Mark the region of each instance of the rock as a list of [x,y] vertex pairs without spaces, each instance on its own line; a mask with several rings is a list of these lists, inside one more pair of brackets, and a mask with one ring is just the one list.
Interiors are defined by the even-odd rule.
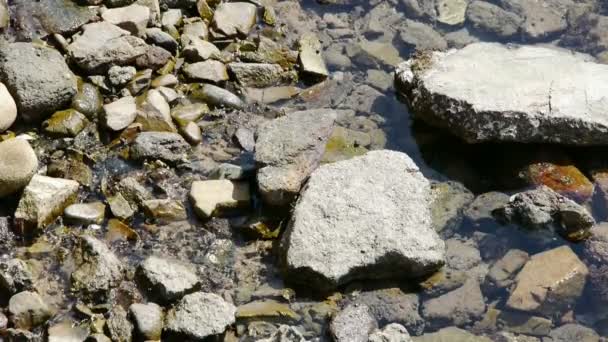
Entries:
[[57,217],[61,215],[66,207],[75,202],[79,188],[79,183],[75,181],[71,180],[35,175],[26,187],[22,195],[15,213],[15,221],[23,233],[27,235],[34,232],[35,230],[43,228],[54,221]]
[[454,327],[447,327],[433,333],[428,333],[421,336],[412,338],[413,342],[491,342],[492,340],[486,337],[473,335],[473,334],[461,329]]
[[407,46],[407,47],[422,50],[443,50],[447,49],[447,43],[441,35],[430,26],[426,24],[412,20],[406,19],[402,26],[400,33],[401,42]]
[[182,42],[186,44],[182,50],[182,54],[187,61],[192,62],[198,62],[207,60],[212,58],[217,60],[221,55],[221,51],[212,43],[208,41],[192,36],[182,36]]
[[282,83],[288,79],[280,65],[276,64],[252,63],[245,63],[235,62],[228,65],[230,72],[234,76],[238,83],[245,87],[263,88],[273,86]]
[[542,229],[555,230],[565,237],[572,240],[580,240],[586,238],[589,230],[595,223],[595,221],[585,208],[577,204],[577,203],[558,194],[546,186],[542,186],[536,189],[523,192],[512,196],[508,204],[501,208],[495,210],[494,215],[507,222],[511,222],[519,224],[530,229]]
[[508,288],[514,281],[514,277],[529,259],[528,253],[516,249],[512,249],[493,265],[488,272],[486,280],[486,286],[495,289],[499,289]]
[[322,46],[318,38],[312,33],[306,33],[298,40],[299,54],[299,59],[301,66],[301,71],[306,75],[316,78],[325,79],[329,74],[321,53]]
[[509,203],[510,198],[507,194],[499,192],[489,192],[477,196],[464,212],[465,218],[468,224],[471,224],[477,228],[493,223],[495,220],[492,213],[496,210],[503,207]]
[[[15,121],[17,117],[17,107],[15,102],[8,90],[4,84],[0,83],[0,133],[4,132],[12,126]],[[0,7],[2,6],[0,3]]]
[[[330,289],[356,279],[379,279],[395,277],[394,268],[401,268],[400,277],[416,277],[432,273],[445,263],[445,246],[431,226],[430,213],[431,199],[430,185],[410,158],[402,153],[387,151],[375,151],[352,159],[322,166],[313,172],[295,207],[291,221],[285,233],[282,245],[288,277],[297,282],[304,282],[309,286],[320,290]],[[368,201],[370,192],[374,194],[374,201]]]
[[105,126],[114,131],[119,131],[124,129],[132,123],[133,123],[137,115],[137,108],[135,100],[133,97],[127,96],[129,97],[124,97],[111,103],[107,104],[103,106],[103,115],[102,119]]
[[126,220],[133,216],[135,213],[128,202],[120,193],[115,196],[108,198],[108,202],[111,211],[114,216],[120,219]]
[[130,227],[118,219],[110,219],[107,224],[107,231],[105,235],[105,239],[108,243],[112,243],[116,241],[137,241],[141,238],[138,233]]
[[534,336],[548,336],[552,326],[552,320],[545,318],[531,315],[528,313],[512,311],[501,311],[492,308],[488,310],[488,316],[494,317],[493,319],[495,325],[506,331],[518,334],[522,334]]
[[26,186],[34,175],[38,168],[38,159],[34,151],[26,139],[10,139],[5,141],[0,142],[0,197],[10,195],[20,190]]
[[66,137],[74,137],[84,129],[89,122],[85,115],[73,109],[69,109],[67,110],[55,112],[51,117],[42,123],[42,126],[45,132],[53,136]]
[[136,160],[153,159],[159,159],[167,162],[174,163],[182,160],[190,149],[190,145],[184,140],[182,136],[176,133],[166,132],[142,132],[137,137],[131,147],[131,157]]
[[182,40],[182,46],[187,45],[187,41],[192,37],[196,37],[204,40],[208,40],[208,27],[204,21],[190,21],[183,26],[181,38]]
[[190,122],[195,122],[202,118],[204,114],[209,113],[209,108],[206,104],[202,103],[193,103],[195,104],[183,105],[179,105],[175,107],[171,111],[171,116],[178,124],[182,126],[187,124]]
[[17,106],[20,117],[27,121],[37,121],[59,109],[68,105],[77,92],[76,78],[70,70],[59,52],[53,49],[30,43],[11,43],[0,49],[0,78],[12,96]]
[[476,280],[472,279],[465,282],[463,286],[439,297],[431,299],[423,303],[422,308],[422,315],[433,325],[439,327],[448,325],[465,326],[470,324],[482,316],[485,311],[485,302],[479,284]]
[[477,36],[472,34],[471,29],[470,31],[468,27],[464,27],[458,30],[445,34],[444,37],[450,48],[462,48],[466,46],[480,41],[480,40]]
[[396,323],[392,323],[384,327],[383,329],[374,331],[369,337],[369,342],[413,342],[406,328],[401,325]]
[[256,15],[257,11],[256,6],[250,3],[244,2],[234,2],[230,3],[220,3],[217,7],[214,14],[212,25],[215,38],[229,38],[237,36],[247,36],[255,24],[257,17]]
[[280,325],[278,329],[268,338],[258,340],[257,342],[307,342],[310,340],[305,339],[301,332],[295,328],[291,326],[284,325]]
[[133,326],[127,317],[127,312],[119,304],[110,311],[109,316],[106,322],[106,328],[112,341],[132,341],[132,334]]
[[197,81],[206,81],[215,82],[215,83],[228,80],[229,78],[225,65],[221,62],[214,60],[206,60],[208,61],[199,62],[191,64],[186,64],[183,69],[184,74],[190,79]]
[[108,71],[108,81],[114,86],[121,86],[126,84],[134,78],[137,72],[136,68],[132,66],[120,66],[116,65],[111,67]]
[[608,264],[608,223],[601,223],[591,228],[590,232],[590,236],[584,243],[583,255],[585,259],[588,263],[604,264]]
[[152,194],[146,187],[141,185],[138,180],[133,177],[127,177],[120,180],[118,187],[120,193],[129,203],[135,207],[141,205],[144,201],[149,200],[153,198]]
[[187,219],[187,213],[184,207],[181,202],[169,199],[156,199],[154,200],[148,200],[143,202],[142,204],[145,212],[148,217],[163,221],[178,221]]
[[147,69],[141,71],[136,74],[126,87],[132,96],[136,96],[142,93],[150,87],[152,76],[152,69]]
[[78,326],[72,326],[72,322],[68,321],[65,321],[54,325],[48,328],[48,342],[82,342],[86,340],[88,336],[88,329],[83,328]]
[[551,342],[567,342],[571,341],[590,342],[600,342],[600,337],[594,330],[584,326],[577,324],[571,323],[562,326],[551,331],[552,332],[548,335],[552,338]]
[[93,175],[91,170],[85,163],[74,158],[67,159],[61,159],[52,161],[48,166],[47,175],[52,177],[69,179],[74,180],[87,187],[91,186]]
[[170,88],[164,87],[158,87],[157,89],[169,104],[174,103],[180,96],[176,91]]
[[11,259],[0,262],[0,287],[6,295],[13,295],[23,291],[33,290],[33,277],[29,267],[26,262],[20,259]]
[[89,120],[93,120],[97,118],[97,114],[101,111],[103,103],[103,98],[98,88],[94,85],[90,83],[78,82],[78,92],[72,100],[72,108],[79,112],[84,114]]
[[10,26],[10,14],[7,1],[5,0],[0,0],[0,29],[4,29]]
[[33,342],[37,342],[42,340],[42,336],[39,335],[41,334],[35,334],[26,330],[10,328],[6,330],[6,334],[8,341],[16,341]]
[[68,54],[72,60],[88,73],[103,73],[109,69],[112,65],[127,65],[135,61],[136,58],[147,53],[148,49],[147,45],[142,39],[129,35],[129,32],[107,22],[101,22],[84,25],[82,35],[75,38],[73,42],[68,46]]
[[375,318],[379,326],[385,326],[392,323],[397,323],[406,327],[408,331],[415,335],[420,335],[424,331],[425,323],[424,319],[419,315],[419,298],[417,294],[413,293],[405,293],[398,288],[385,289],[366,292],[361,292],[353,301],[358,304],[364,305],[368,307]]
[[95,202],[91,203],[74,204],[67,207],[64,212],[65,218],[79,224],[101,224],[104,219],[106,206],[101,202]]
[[170,34],[163,31],[159,28],[150,28],[145,30],[146,40],[150,43],[161,47],[173,53],[177,51],[178,47],[178,43]]
[[76,269],[71,275],[72,289],[89,295],[97,301],[101,301],[108,293],[111,288],[118,286],[123,277],[123,264],[109,248],[102,242],[91,236],[81,236],[79,240],[79,246],[78,251],[75,256],[76,260]]
[[468,4],[467,0],[436,0],[436,6],[438,14],[437,20],[442,23],[449,25],[460,25],[464,23]]
[[171,8],[164,12],[162,16],[161,23],[163,27],[171,27],[171,26],[175,27],[180,26],[180,25],[182,21],[182,10],[178,8]]
[[532,185],[536,186],[545,185],[561,195],[569,198],[579,203],[582,203],[590,199],[594,192],[594,185],[571,161],[563,160],[545,161],[532,163],[526,166],[523,172],[526,178]]
[[171,52],[168,51],[159,46],[152,45],[148,47],[145,54],[141,55],[135,59],[135,63],[138,68],[143,69],[148,68],[154,70],[158,70],[164,67],[171,60],[172,56]]
[[180,127],[180,132],[189,143],[193,145],[197,145],[201,143],[203,139],[201,128],[198,125],[193,122],[190,122],[185,125],[186,126]]
[[255,136],[253,131],[249,129],[243,127],[239,127],[236,131],[234,135],[240,146],[245,150],[252,153],[255,149]]
[[171,118],[170,111],[170,105],[160,91],[156,89],[150,89],[145,96],[138,97],[138,102],[140,109],[137,113],[136,122],[141,123],[142,125],[142,130],[146,131],[165,132],[176,132],[177,130]]
[[128,6],[109,9],[103,12],[102,15],[103,20],[130,32],[133,35],[138,36],[142,36],[146,29],[150,18],[150,8],[136,4],[133,4]]
[[16,294],[10,298],[8,308],[11,318],[11,320],[15,328],[27,330],[45,323],[53,314],[51,310],[39,295],[35,292],[24,291]]
[[172,259],[155,256],[150,256],[138,267],[138,281],[141,288],[147,292],[155,300],[162,303],[170,303],[181,299],[184,295],[196,291],[200,284],[199,280],[191,265],[188,265]]
[[566,15],[570,6],[574,4],[571,0],[550,0],[545,3],[538,3],[521,0],[502,0],[502,7],[521,16],[524,20],[521,26],[522,31],[529,39],[544,39],[552,35],[557,34],[565,30],[568,24],[566,19]]
[[608,49],[608,40],[606,36],[608,29],[608,16],[596,14],[593,10],[587,9],[585,14],[575,19],[570,19],[570,27],[566,33],[561,38],[559,44],[576,50],[597,55],[602,53]]
[[169,87],[177,85],[179,83],[178,79],[175,75],[171,74],[165,74],[167,75],[162,75],[156,78],[151,82],[151,86],[155,88],[164,87]]
[[202,84],[199,89],[195,90],[192,94],[194,98],[199,99],[213,106],[218,107],[223,107],[237,109],[243,109],[245,105],[241,99],[237,96],[229,91],[219,87],[209,84]]
[[[401,65],[397,73],[396,84],[409,100],[410,107],[417,117],[432,124],[441,126],[469,142],[497,141],[558,143],[576,145],[596,145],[605,144],[602,132],[606,126],[602,115],[597,108],[602,101],[601,96],[587,89],[604,72],[608,72],[608,67],[590,62],[588,57],[560,50],[534,46],[508,47],[493,43],[475,43],[464,48],[446,53],[436,52],[420,56]],[[472,56],[482,62],[471,69],[468,62]],[[530,70],[534,70],[535,77],[526,79]],[[491,87],[500,83],[498,91],[494,92]],[[434,73],[439,67],[443,72]],[[581,75],[595,75],[588,78]],[[492,98],[500,92],[500,97]]]
[[378,68],[378,64],[384,66],[394,67],[403,61],[398,51],[393,44],[379,41],[369,41],[365,39],[361,39],[357,46],[360,50],[353,56],[358,62]]
[[476,0],[469,4],[466,15],[469,22],[471,22],[474,27],[482,31],[491,33],[503,38],[508,38],[518,33],[520,26],[524,20],[517,15],[489,2]]
[[369,308],[364,305],[349,305],[337,314],[332,320],[330,329],[333,337],[333,340],[337,342],[368,342],[368,337],[373,330],[377,328],[376,321],[372,316]]
[[517,276],[515,280],[516,284],[508,299],[506,306],[511,309],[541,313],[551,315],[567,310],[581,295],[585,285],[588,269],[579,259],[567,245],[534,255],[533,255]]
[[434,203],[436,204],[432,207],[431,212],[434,227],[437,232],[452,231],[459,228],[462,222],[464,208],[465,208],[473,201],[474,196],[465,186],[460,183],[450,181],[446,182],[432,184],[432,190],[435,198]]
[[405,8],[408,15],[415,18],[419,18],[423,17],[427,18],[435,18],[436,14],[435,1],[415,0],[401,0],[401,2]]
[[302,317],[291,309],[289,305],[277,302],[273,300],[265,300],[263,301],[258,301],[252,302],[239,306],[236,313],[236,318],[240,320],[246,320],[275,319],[279,318],[286,320],[299,321]]
[[197,292],[185,296],[167,315],[165,330],[164,331],[171,336],[179,336],[196,340],[202,340],[210,336],[223,333],[227,327],[235,322],[235,316],[236,308],[231,304],[227,302],[217,295],[209,293]]
[[146,340],[160,340],[163,327],[164,314],[161,307],[154,303],[143,304],[135,303],[130,306],[129,309],[130,314],[133,318],[136,331],[139,336]]
[[250,203],[250,192],[248,183],[242,182],[236,182],[228,180],[209,180],[205,181],[196,181],[192,183],[192,187],[189,196],[196,213],[200,218],[205,219],[215,216],[228,214],[232,211],[249,207]]
[[257,175],[258,183],[262,197],[268,204],[276,206],[285,206],[292,202],[295,197],[299,192],[303,182],[318,165],[325,149],[326,144],[332,132],[336,115],[332,110],[324,109],[295,112],[262,124],[258,129],[256,145],[255,160],[261,167]]

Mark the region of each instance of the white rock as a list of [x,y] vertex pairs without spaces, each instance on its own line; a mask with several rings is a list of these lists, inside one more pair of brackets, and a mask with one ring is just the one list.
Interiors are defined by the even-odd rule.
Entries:
[[225,81],[229,79],[226,66],[222,62],[214,60],[209,60],[190,64],[186,64],[183,69],[184,73],[188,78],[199,81],[205,81],[218,82]]
[[207,218],[212,216],[221,215],[223,211],[228,211],[231,209],[236,209],[248,206],[250,201],[250,193],[248,183],[242,182],[235,182],[228,180],[207,180],[205,181],[197,181],[193,182],[190,194],[190,198],[197,214],[202,218]]
[[25,187],[38,169],[38,160],[34,151],[26,139],[16,138],[0,142],[0,197],[6,196],[12,194]]
[[103,118],[105,126],[114,131],[118,131],[123,129],[130,125],[135,119],[137,115],[137,108],[135,100],[133,97],[123,97],[123,98],[103,106],[104,112]]
[[102,18],[106,21],[118,26],[128,31],[137,36],[141,36],[144,32],[150,19],[150,8],[136,4],[133,4],[129,6],[108,9],[102,13]]
[[464,23],[468,3],[467,0],[438,0],[436,4],[438,15],[437,20],[445,24],[452,25],[459,25]]
[[0,133],[5,131],[10,128],[15,121],[17,116],[17,108],[16,103],[4,84],[0,83]]
[[245,2],[224,2],[217,7],[215,12],[212,25],[215,31],[219,34],[228,37],[233,37],[239,34],[247,35],[255,24],[256,20],[256,14],[257,10],[255,5]]

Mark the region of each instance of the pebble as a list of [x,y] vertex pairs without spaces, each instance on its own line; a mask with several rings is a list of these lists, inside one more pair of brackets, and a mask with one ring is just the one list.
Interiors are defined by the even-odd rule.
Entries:
[[166,162],[175,163],[183,159],[188,151],[191,149],[190,145],[186,142],[182,136],[176,133],[166,132],[141,132],[134,141],[131,147],[131,157],[135,160],[158,159],[162,160]]
[[91,203],[74,204],[67,207],[64,212],[65,218],[71,221],[75,222],[79,224],[101,224],[105,217],[105,212],[106,208],[104,204],[100,202],[95,202]]
[[108,79],[110,83],[115,86],[121,86],[126,84],[132,80],[135,76],[137,72],[136,68],[132,66],[120,66],[116,65],[111,67],[108,71]]
[[17,117],[17,107],[15,102],[13,98],[4,84],[0,82],[0,133],[1,133],[7,130],[12,126],[15,121]]
[[34,151],[27,140],[17,138],[0,142],[0,197],[10,195],[20,190],[26,186],[34,175],[38,168],[38,159]]

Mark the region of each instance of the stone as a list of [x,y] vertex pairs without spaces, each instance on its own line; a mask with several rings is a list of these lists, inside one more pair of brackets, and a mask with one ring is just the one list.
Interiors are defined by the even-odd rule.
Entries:
[[257,19],[257,10],[255,5],[247,2],[232,2],[230,3],[222,3],[217,6],[213,18],[212,25],[215,38],[224,37],[229,38],[237,36],[247,36],[255,24]]
[[116,241],[138,241],[140,238],[139,234],[129,226],[118,219],[113,218],[108,221],[107,226],[107,231],[105,235],[105,242],[112,243]]
[[0,48],[0,80],[5,85],[16,104],[20,118],[29,121],[39,121],[57,110],[69,105],[77,91],[77,84],[75,76],[70,70],[61,54],[55,49],[29,43],[12,43]]
[[608,29],[608,16],[596,14],[592,9],[586,9],[580,17],[569,19],[570,23],[570,28],[562,36],[560,40],[559,45],[580,51],[596,55],[601,60],[602,53],[608,49],[608,40],[606,36]]
[[257,342],[308,342],[308,341],[297,328],[291,326],[285,325],[280,325],[278,329],[268,338],[258,340]]
[[524,20],[516,14],[505,10],[498,6],[489,2],[476,0],[469,4],[466,15],[469,22],[471,22],[474,27],[484,32],[495,34],[502,38],[507,38],[512,36],[519,32],[519,28]]
[[15,213],[15,221],[17,225],[25,235],[45,227],[61,215],[66,207],[75,202],[79,188],[79,183],[72,180],[35,175],[26,187],[22,195]]
[[321,54],[322,48],[320,41],[313,33],[306,33],[298,40],[299,54],[299,59],[301,66],[301,71],[306,74],[315,78],[326,78],[329,74],[324,60]]
[[192,187],[189,196],[196,213],[200,218],[205,219],[215,216],[222,216],[235,210],[248,208],[250,204],[250,192],[248,183],[227,180],[218,180],[196,181],[192,183]]
[[571,240],[581,240],[587,237],[589,229],[595,224],[595,220],[587,210],[573,201],[555,192],[546,186],[542,186],[536,189],[523,192],[512,196],[506,205],[494,211],[494,215],[502,220],[519,224],[529,229],[542,229],[555,230],[563,236]]
[[112,197],[108,198],[108,202],[111,211],[114,216],[120,219],[126,220],[133,216],[135,212],[131,207],[128,201],[119,193],[117,195]]
[[111,342],[112,340],[103,334],[91,334],[86,340],[85,342]]
[[114,341],[132,341],[132,334],[133,326],[129,320],[128,321],[127,313],[123,307],[119,305],[113,307],[106,322],[106,329],[110,338]]
[[88,329],[81,327],[77,326],[73,326],[72,322],[68,321],[64,321],[48,328],[48,342],[81,342],[86,340],[88,336]]
[[234,135],[240,146],[245,150],[252,153],[255,149],[255,136],[253,131],[249,129],[243,127],[239,127],[236,131]]
[[535,336],[545,336],[549,334],[552,326],[552,321],[546,318],[532,315],[524,312],[510,311],[502,311],[491,309],[487,312],[493,311],[492,315],[496,316],[496,321],[498,326],[505,330],[513,333],[530,335]]
[[566,17],[570,7],[574,2],[567,0],[549,0],[544,3],[540,3],[523,0],[501,0],[502,7],[521,16],[524,20],[521,26],[522,33],[527,37],[534,40],[544,39],[564,31],[568,25]]
[[143,304],[137,303],[133,303],[129,308],[130,315],[132,316],[137,334],[147,340],[160,340],[163,326],[164,314],[161,307],[154,303]]
[[53,136],[66,137],[74,137],[84,129],[89,123],[85,115],[73,109],[69,109],[67,110],[55,112],[51,117],[42,123],[42,127],[46,133]]
[[152,194],[145,186],[141,185],[137,179],[133,177],[126,177],[121,179],[118,185],[118,189],[120,193],[129,203],[135,207],[141,205],[144,201],[149,200],[153,198]]
[[236,62],[228,64],[228,68],[230,72],[234,76],[238,83],[245,87],[263,88],[273,86],[284,82],[287,78],[281,66],[277,64],[251,63],[245,63]]
[[513,283],[516,275],[529,259],[529,254],[521,250],[512,249],[499,260],[495,262],[488,272],[486,280],[486,286],[495,289],[501,289],[510,287]]
[[196,291],[200,284],[199,279],[193,269],[193,266],[173,259],[156,256],[150,256],[138,267],[138,282],[141,288],[147,292],[153,300],[163,303],[169,303],[174,302],[180,299],[185,295]]
[[583,255],[585,260],[589,263],[604,264],[608,264],[608,223],[599,223],[591,228],[590,232],[590,236],[584,243]]
[[465,186],[460,183],[450,181],[446,182],[432,184],[432,190],[435,198],[434,205],[431,212],[435,230],[439,232],[450,231],[457,229],[461,226],[464,209],[474,200],[474,196]]
[[447,43],[443,37],[429,25],[419,22],[407,19],[402,23],[402,28],[399,35],[401,42],[410,48],[414,48],[420,50],[443,50],[447,49]]
[[146,69],[148,68],[156,71],[166,66],[171,60],[172,56],[171,52],[170,52],[159,46],[152,45],[147,48],[146,53],[137,57],[135,61],[135,65],[140,69]]
[[142,124],[142,131],[165,132],[176,132],[177,130],[171,118],[170,110],[170,106],[160,90],[156,89],[152,89],[137,99],[139,109],[137,112],[136,122]]
[[123,272],[124,268],[123,264],[109,248],[101,241],[91,236],[81,236],[79,240],[79,244],[77,252],[75,256],[76,267],[71,276],[72,290],[90,295],[96,301],[102,301],[111,289],[118,286],[123,277]]
[[150,8],[136,4],[133,4],[128,6],[108,9],[102,13],[102,19],[125,30],[129,31],[133,35],[138,36],[142,36],[146,29],[150,18]]
[[477,228],[482,227],[488,224],[495,222],[493,212],[509,203],[510,198],[507,194],[499,192],[489,192],[477,196],[469,206],[465,210],[464,214],[466,222]]
[[186,142],[182,136],[176,133],[166,132],[142,132],[137,137],[131,147],[131,157],[136,160],[155,159],[159,159],[171,163],[175,163],[185,158],[186,153],[190,150],[190,145]]
[[[304,282],[310,287],[321,290],[332,289],[353,280],[418,277],[432,273],[445,264],[445,245],[432,228],[430,209],[432,198],[429,182],[410,158],[402,153],[384,150],[369,152],[362,156],[348,160],[322,166],[313,172],[295,207],[291,221],[284,235],[282,246],[288,278],[296,282]],[[369,201],[369,194],[374,194],[374,201]],[[394,271],[395,267],[401,270],[397,276]]]
[[163,31],[159,28],[149,28],[145,30],[145,35],[147,42],[161,47],[173,53],[177,51],[179,45],[177,41],[170,34]]
[[553,329],[549,335],[552,339],[551,342],[567,342],[571,341],[590,342],[599,342],[600,338],[598,334],[592,329],[578,324],[571,323],[558,327],[560,328]]
[[14,138],[0,142],[0,198],[14,193],[25,187],[30,181],[38,169],[38,159],[34,151],[27,140],[18,138]]
[[68,53],[70,57],[76,64],[89,73],[105,73],[112,65],[127,65],[135,61],[136,58],[147,53],[148,49],[147,45],[142,39],[130,35],[128,31],[122,29],[108,22],[102,21],[103,22],[94,23],[83,26],[81,35],[74,38],[73,42],[68,47]]
[[171,27],[171,26],[175,27],[180,26],[180,25],[182,21],[182,10],[178,8],[171,8],[164,12],[162,16],[161,23],[163,27]]
[[167,75],[162,75],[156,78],[151,82],[151,86],[155,88],[164,87],[169,87],[177,85],[179,82],[178,78],[175,75],[171,74],[165,74]]
[[182,50],[182,54],[187,61],[192,63],[197,62],[204,61],[210,59],[219,59],[221,55],[221,51],[212,43],[194,36],[182,36],[182,42],[186,44]]
[[127,96],[103,106],[103,110],[102,121],[106,127],[114,131],[119,131],[124,129],[135,121],[137,114],[137,107],[135,98]]
[[587,276],[589,272],[587,268],[568,246],[562,246],[548,251],[533,255],[516,277],[514,287],[506,303],[507,307],[516,310],[535,312],[543,314],[551,315],[568,310],[581,295],[585,285]]
[[468,2],[467,0],[436,0],[436,6],[438,14],[437,20],[442,23],[449,25],[462,25],[465,21],[465,15],[467,10]]
[[12,296],[9,301],[8,310],[13,324],[15,328],[28,330],[46,322],[53,314],[51,310],[37,292],[23,291]]
[[66,159],[60,159],[52,161],[48,166],[47,171],[47,175],[51,177],[69,179],[77,181],[83,186],[90,187],[92,183],[93,175],[91,169],[83,162],[75,158],[70,158]]
[[167,315],[166,323],[164,331],[171,336],[178,336],[198,340],[202,340],[210,336],[217,335],[223,333],[227,327],[235,322],[235,318],[236,308],[232,304],[227,302],[219,296],[214,294],[201,292],[197,292],[185,296],[175,307],[171,309]]
[[6,0],[0,0],[0,29],[4,29],[10,26],[10,14],[8,4]]
[[485,305],[484,298],[477,280],[472,279],[465,282],[465,284],[459,288],[436,298],[430,299],[423,303],[422,308],[422,316],[433,326],[439,327],[448,325],[463,326],[469,325],[481,317],[485,311]]
[[373,330],[377,328],[375,319],[372,316],[368,307],[363,305],[349,305],[342,310],[335,316],[331,322],[330,329],[334,341],[339,342],[368,342],[368,337]]
[[69,206],[65,209],[64,214],[65,218],[73,222],[80,224],[101,224],[105,217],[105,212],[106,206],[101,202],[95,202],[91,203],[87,203],[75,204]]
[[130,92],[132,96],[136,96],[141,94],[150,87],[152,78],[152,70],[150,69],[139,71],[128,84],[126,88]]
[[197,145],[201,143],[203,139],[201,128],[195,123],[193,122],[189,122],[184,126],[180,127],[180,132],[189,143],[193,145]]
[[291,309],[289,305],[277,302],[273,300],[265,300],[263,301],[255,301],[239,306],[236,313],[236,318],[240,320],[253,320],[279,318],[296,321],[300,320],[301,316]]
[[134,78],[137,72],[136,68],[132,66],[120,66],[116,65],[111,67],[108,71],[108,81],[114,86],[121,86],[126,84]]
[[411,336],[409,334],[406,328],[401,325],[396,323],[392,323],[379,330],[374,331],[369,337],[368,342],[412,342]]
[[209,108],[206,104],[202,103],[193,103],[195,104],[183,105],[179,105],[171,109],[171,114],[172,118],[180,125],[185,125],[190,122],[195,122],[202,118],[204,114],[209,113]]
[[440,329],[436,332],[428,333],[418,337],[413,337],[412,340],[414,342],[491,342],[492,340],[486,337],[482,336],[477,336],[471,333],[456,327],[449,327]]
[[0,133],[1,133],[7,130],[12,126],[15,121],[17,117],[17,106],[13,98],[4,84],[0,83]]
[[94,85],[90,83],[78,82],[78,91],[72,100],[72,108],[79,112],[84,114],[89,120],[93,120],[97,118],[98,113],[101,112],[102,107],[103,103],[103,98],[98,88]]
[[[493,141],[558,143],[572,145],[600,145],[606,143],[603,133],[608,123],[599,109],[604,100],[601,94],[604,84],[597,81],[604,73],[608,73],[608,66],[594,63],[586,56],[557,49],[533,46],[521,46],[509,47],[494,43],[474,43],[460,50],[455,50],[445,53],[436,52],[424,54],[400,65],[396,78],[397,87],[408,98],[411,109],[417,118],[445,128],[468,142],[480,142]],[[480,61],[473,67],[469,62],[472,57]],[[435,73],[439,68],[443,72]],[[498,87],[494,93],[493,86]]]
[[194,98],[201,100],[207,103],[212,106],[217,107],[221,107],[237,109],[243,109],[245,106],[244,102],[237,96],[229,91],[219,87],[209,84],[202,84],[199,89],[196,89],[192,94]]
[[197,81],[206,81],[215,82],[215,83],[228,80],[229,78],[226,67],[222,62],[214,60],[209,60],[190,64],[186,64],[183,69],[184,74],[190,79]]
[[26,262],[20,259],[10,259],[8,260],[3,260],[0,264],[0,287],[4,294],[13,295],[23,291],[33,290],[33,277],[29,267]]
[[326,144],[333,130],[336,113],[328,109],[294,112],[260,125],[257,132],[255,159],[260,166],[257,177],[260,190],[263,200],[267,203],[274,206],[284,206],[290,204],[299,192],[304,181],[319,164]]
[[203,21],[190,21],[183,26],[181,38],[182,46],[187,45],[187,41],[192,37],[196,37],[204,40],[208,40],[208,33],[209,35],[207,24]]
[[552,189],[559,194],[575,201],[579,203],[583,203],[592,197],[594,190],[594,184],[571,162],[564,160],[557,160],[555,161],[545,161],[532,163],[526,166],[523,172],[526,178],[532,185],[536,186],[545,185]]
[[178,221],[187,219],[187,213],[184,207],[181,202],[169,199],[156,199],[152,200],[143,201],[142,205],[147,216],[161,221]]

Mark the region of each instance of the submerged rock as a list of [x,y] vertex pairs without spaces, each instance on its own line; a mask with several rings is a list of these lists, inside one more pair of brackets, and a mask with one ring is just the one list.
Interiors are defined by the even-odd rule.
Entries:
[[423,303],[422,310],[423,315],[433,326],[440,327],[450,325],[461,326],[465,326],[472,323],[482,316],[485,311],[485,306],[484,298],[477,280],[471,279],[459,288],[436,298],[431,299]]
[[24,291],[16,294],[10,298],[8,308],[13,325],[19,329],[30,329],[46,322],[52,315],[52,311],[37,292]]
[[79,249],[75,256],[76,266],[76,270],[71,274],[72,289],[76,291],[80,291],[90,295],[94,301],[102,301],[111,288],[118,286],[123,276],[123,264],[109,248],[102,242],[91,236],[81,236]]
[[[396,75],[397,86],[409,100],[409,105],[416,117],[436,126],[443,127],[469,142],[497,141],[558,143],[574,145],[600,145],[608,143],[608,139],[605,133],[608,128],[608,118],[603,111],[608,83],[602,81],[608,76],[608,66],[594,63],[589,57],[562,50],[532,46],[520,46],[510,47],[494,43],[476,43],[459,50],[423,53],[399,66]],[[475,64],[469,63],[472,59],[477,60]]]
[[356,279],[410,278],[425,275],[433,272],[445,263],[445,246],[433,229],[430,217],[432,199],[430,185],[410,158],[403,153],[387,151],[375,151],[352,159],[322,166],[313,172],[295,207],[292,219],[284,237],[282,244],[288,279],[322,290],[331,289]]
[[131,147],[131,157],[137,160],[152,159],[159,159],[168,162],[177,162],[185,157],[186,152],[190,151],[190,145],[186,142],[182,136],[176,133],[166,132],[143,132],[138,135]]
[[489,2],[476,0],[469,4],[466,15],[468,20],[472,23],[474,27],[482,31],[493,33],[502,38],[504,38],[512,36],[518,32],[523,19],[514,13],[507,11],[496,5]]
[[34,175],[38,168],[38,159],[34,151],[26,139],[10,139],[0,143],[0,198],[15,193],[26,186]]
[[331,323],[331,332],[335,342],[368,342],[368,337],[373,330],[377,327],[375,319],[372,316],[369,308],[364,305],[349,305],[337,314],[333,319]]
[[141,264],[138,270],[138,279],[141,288],[149,294],[151,298],[162,303],[169,303],[180,299],[185,295],[194,291],[201,284],[191,265],[184,264],[176,260],[154,256],[150,256]]
[[413,342],[480,342],[491,342],[492,340],[486,337],[482,336],[477,336],[471,333],[461,329],[454,327],[447,327],[432,333],[428,333],[418,337],[413,337]]

